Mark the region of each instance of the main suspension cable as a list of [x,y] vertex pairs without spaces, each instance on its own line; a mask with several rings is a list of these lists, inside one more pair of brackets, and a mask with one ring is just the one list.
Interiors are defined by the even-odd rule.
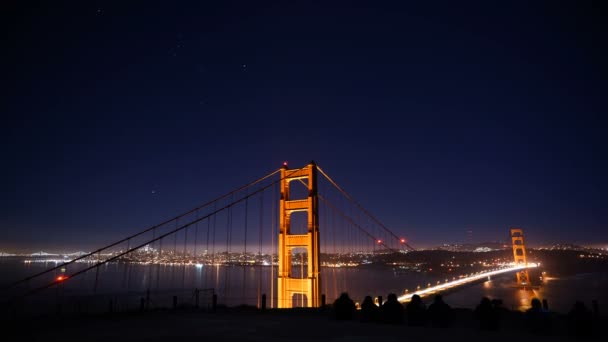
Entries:
[[[238,199],[234,200],[230,203],[202,217],[196,219],[145,242],[129,250],[117,254],[107,259],[98,262],[93,265],[76,272],[72,274],[60,281],[56,280],[40,287],[33,289],[19,296],[14,297],[13,299],[22,298],[51,287],[60,283],[71,279],[90,270],[98,268],[100,266],[118,259],[127,254],[144,247],[157,241],[160,243],[159,252],[162,253],[162,239],[176,233],[210,217],[218,213],[228,209],[241,202],[247,200],[251,197],[272,187],[298,170],[296,169],[284,177],[260,188]],[[257,184],[260,180],[267,179],[270,175],[273,175],[280,171],[280,169],[254,182],[249,185]],[[39,273],[38,275],[45,274],[59,267],[56,267]],[[61,265],[66,265],[76,261],[76,259]],[[30,280],[36,276],[32,276],[25,280],[19,282]],[[154,232],[158,225],[151,228]],[[229,195],[233,194],[237,191],[232,191]],[[212,201],[208,204],[216,203],[216,201]],[[126,242],[129,238],[121,240]],[[159,281],[157,273],[157,286]],[[95,251],[98,252],[105,248]],[[170,219],[168,222],[174,221]]]
[[[392,231],[360,204],[348,193],[341,187],[326,173],[318,165],[317,168],[322,175],[339,191],[350,201],[362,211],[366,215],[378,224],[382,228],[386,231],[396,239],[401,242],[401,238],[400,238]],[[412,250],[416,250],[412,246],[407,243],[403,243]]]
[[197,207],[175,217],[164,221],[164,222],[157,224],[125,238],[105,246],[94,251],[83,255],[54,267],[40,272],[17,281],[5,287],[4,290],[9,289],[17,285],[38,277],[76,262],[77,261],[87,258],[117,245],[146,233],[185,216],[197,211],[238,192],[261,182],[270,177],[271,177],[280,172],[281,168],[271,172],[271,173],[230,192],[220,196]]

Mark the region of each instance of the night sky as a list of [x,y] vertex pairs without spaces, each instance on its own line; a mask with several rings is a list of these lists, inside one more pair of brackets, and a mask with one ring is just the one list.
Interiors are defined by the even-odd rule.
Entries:
[[604,23],[608,13],[593,2],[573,1],[567,5],[550,2],[463,2],[326,3],[200,1],[193,3],[49,1],[36,5],[11,0],[0,9],[2,31],[1,162],[0,175],[0,251],[82,249],[107,243],[170,217],[277,169],[286,159],[293,168],[314,160],[391,229],[407,237],[416,248],[444,243],[505,240],[510,226],[523,227],[531,244],[568,243],[608,245],[608,117],[608,54]]

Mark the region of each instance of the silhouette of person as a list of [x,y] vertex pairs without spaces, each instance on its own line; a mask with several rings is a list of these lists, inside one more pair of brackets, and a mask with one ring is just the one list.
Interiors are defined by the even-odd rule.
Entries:
[[505,307],[504,309],[503,303],[501,299],[492,299],[491,302],[493,310],[493,320],[489,323],[491,323],[490,330],[499,330],[500,328],[500,323],[504,314],[508,311]]
[[531,308],[526,311],[525,316],[525,321],[527,330],[532,333],[538,334],[542,334],[547,333],[550,327],[550,323],[548,314],[542,307],[541,301],[537,298],[533,298],[531,301]]
[[445,328],[449,326],[452,318],[452,309],[448,304],[444,302],[442,296],[438,294],[435,296],[434,301],[428,308],[428,315],[430,320],[433,327],[438,327]]
[[387,300],[381,307],[380,310],[382,315],[382,319],[384,323],[393,324],[403,324],[403,316],[404,310],[402,304],[398,300],[396,294],[392,293],[388,295]]
[[479,320],[479,326],[481,330],[497,330],[499,325],[499,318],[497,313],[495,307],[492,306],[492,303],[488,297],[483,297],[480,302],[474,310],[474,314],[475,318]]
[[586,337],[591,336],[592,332],[592,324],[593,316],[590,310],[587,309],[584,303],[580,301],[576,301],[572,309],[568,312],[569,333],[575,336],[582,337]]
[[379,310],[378,306],[374,303],[372,297],[370,296],[366,296],[363,301],[361,305],[361,321],[364,322],[372,322],[376,320],[378,315],[378,310]]
[[343,292],[339,298],[335,300],[334,304],[335,316],[337,320],[352,320],[356,309],[354,302],[350,298],[346,292]]
[[406,306],[406,311],[407,315],[408,325],[413,326],[424,326],[426,323],[426,314],[427,316],[426,308],[419,295],[416,294],[412,296],[410,302]]

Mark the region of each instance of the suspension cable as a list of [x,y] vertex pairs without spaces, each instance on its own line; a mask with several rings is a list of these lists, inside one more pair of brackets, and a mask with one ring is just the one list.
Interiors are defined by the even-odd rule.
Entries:
[[168,223],[176,220],[208,206],[227,197],[261,182],[271,177],[280,172],[281,168],[269,173],[269,174],[247,184],[242,186],[237,189],[220,196],[197,207],[175,217],[167,220],[159,224],[150,227],[132,235],[101,248],[87,254],[84,254],[76,258],[49,269],[40,272],[17,281],[5,287],[4,290],[9,289],[17,285],[66,266],[101,252],[112,247],[160,227]]
[[[360,204],[348,193],[341,187],[326,173],[318,165],[317,168],[322,175],[338,190],[349,200],[356,206],[365,214],[378,224],[382,228],[399,241],[402,241],[396,234],[387,227],[373,215]],[[412,250],[416,250],[412,246],[407,243],[404,244]]]
[[[29,291],[19,296],[13,297],[13,299],[22,298],[51,287],[65,281],[110,262],[118,259],[123,256],[157,241],[160,243],[159,253],[162,253],[162,239],[176,233],[193,225],[218,213],[228,209],[241,202],[247,200],[251,197],[272,187],[298,170],[299,169],[295,169],[284,177],[262,187],[255,191],[235,200],[232,196],[232,202],[202,217],[196,219],[145,242],[129,250],[117,254],[107,259],[100,261],[91,266],[85,268],[70,275],[64,281],[55,281]],[[29,280],[35,277],[49,272],[60,267],[55,267],[38,274],[27,278],[14,284]],[[251,183],[248,186],[256,184],[280,171],[280,169]],[[70,264],[82,258],[78,258],[65,263],[59,266]],[[117,243],[97,250],[96,253],[117,244]],[[149,228],[155,232],[156,228],[162,225],[162,224]],[[227,196],[233,195],[236,190],[229,193]],[[132,236],[120,241],[127,241]],[[218,201],[212,201],[208,204],[216,203]],[[157,286],[159,281],[157,273]],[[142,235],[140,233],[133,236]],[[174,221],[170,219],[168,222]],[[238,189],[248,187],[246,186]],[[191,211],[193,213],[196,209]],[[178,218],[182,216],[181,214]]]
[[[374,236],[370,233],[364,228],[355,222],[350,216],[346,215],[343,211],[339,209],[334,205],[322,196],[318,195],[319,199],[320,199],[343,218],[354,226],[356,227],[374,241],[376,241],[376,237]],[[379,244],[392,251],[396,251],[390,247],[384,243],[385,242],[381,240]]]

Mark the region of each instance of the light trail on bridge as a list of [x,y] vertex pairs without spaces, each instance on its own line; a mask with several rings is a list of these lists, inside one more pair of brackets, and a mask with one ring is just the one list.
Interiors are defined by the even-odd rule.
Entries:
[[439,292],[459,286],[469,284],[484,278],[506,273],[522,270],[528,268],[533,268],[539,265],[531,262],[526,266],[513,266],[496,270],[485,272],[475,274],[455,280],[416,291],[402,295],[398,299],[399,302],[409,302],[413,296],[416,295],[423,297]]

